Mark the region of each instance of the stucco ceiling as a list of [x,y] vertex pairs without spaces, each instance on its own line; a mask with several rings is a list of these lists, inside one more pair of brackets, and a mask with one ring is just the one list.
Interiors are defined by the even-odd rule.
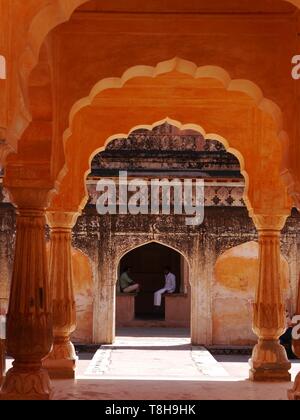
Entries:
[[147,12],[151,13],[164,12],[209,13],[292,13],[296,10],[293,5],[285,1],[279,0],[192,0],[154,0],[141,2],[141,0],[111,0],[108,2],[105,0],[92,0],[82,6],[79,10],[87,12],[141,12],[141,8],[143,13]]

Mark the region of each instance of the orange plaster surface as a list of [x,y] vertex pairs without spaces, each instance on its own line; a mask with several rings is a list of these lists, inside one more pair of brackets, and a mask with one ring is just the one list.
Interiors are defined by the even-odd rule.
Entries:
[[[252,302],[254,302],[256,290],[259,278],[259,247],[257,242],[248,242],[230,249],[222,254],[218,259],[215,266],[215,278],[213,304],[213,334],[214,344],[252,345],[255,344],[257,339],[252,330]],[[281,254],[281,285],[287,300],[290,288],[289,277],[289,266],[287,261]]]

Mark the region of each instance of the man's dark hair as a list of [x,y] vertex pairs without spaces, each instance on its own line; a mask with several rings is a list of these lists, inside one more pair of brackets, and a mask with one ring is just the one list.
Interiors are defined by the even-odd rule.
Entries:
[[131,266],[125,266],[123,270],[123,273],[128,272],[129,269],[131,269]]
[[170,266],[164,266],[164,271],[172,272],[171,271],[171,270]]

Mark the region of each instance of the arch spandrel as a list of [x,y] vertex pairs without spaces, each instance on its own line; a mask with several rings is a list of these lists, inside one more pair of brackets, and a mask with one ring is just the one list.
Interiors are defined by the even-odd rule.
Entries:
[[[89,97],[74,105],[71,113],[70,127],[65,134],[65,143],[67,163],[59,178],[62,182],[60,192],[61,197],[69,197],[65,201],[70,205],[84,206],[86,199],[85,178],[89,171],[91,160],[95,153],[102,151],[114,132],[126,137],[136,126],[153,126],[153,121],[161,121],[169,117],[180,128],[186,124],[209,137],[216,136],[240,161],[241,169],[246,181],[245,199],[249,210],[256,212],[289,214],[291,204],[280,176],[282,161],[282,146],[279,139],[282,129],[281,116],[276,106],[272,107],[272,102],[265,100],[257,89],[249,97],[249,83],[244,82],[247,87],[246,92],[236,91],[234,87],[243,85],[240,80],[237,84],[222,81],[209,78],[205,72],[205,78],[197,77],[202,72],[177,58],[171,73],[159,73],[156,66],[151,78],[147,67],[148,77],[135,75],[131,80],[126,72],[125,80],[109,79],[100,82],[92,91]],[[60,205],[61,198],[57,196],[52,203],[54,207]],[[188,73],[188,68],[193,70],[192,75]]]

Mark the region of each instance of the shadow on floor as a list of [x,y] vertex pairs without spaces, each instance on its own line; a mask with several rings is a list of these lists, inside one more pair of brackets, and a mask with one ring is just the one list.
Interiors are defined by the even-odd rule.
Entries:
[[69,381],[54,381],[54,399],[63,400],[159,400],[263,400],[287,400],[287,391],[293,386],[289,383],[280,384],[272,383],[253,383],[247,380],[231,381],[218,380],[214,381],[154,380],[109,380],[105,379],[91,380],[77,379],[76,383]]

